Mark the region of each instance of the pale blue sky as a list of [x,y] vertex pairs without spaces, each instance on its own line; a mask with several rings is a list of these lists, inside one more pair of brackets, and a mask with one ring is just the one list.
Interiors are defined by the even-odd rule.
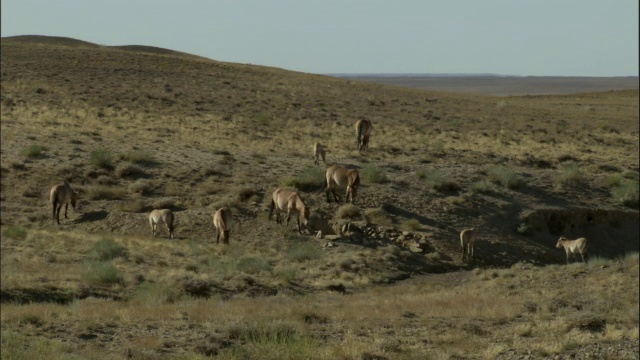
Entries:
[[558,76],[638,76],[639,50],[638,0],[298,0],[56,0],[1,0],[1,33],[3,37],[17,35],[45,35],[70,37],[104,45],[149,45],[190,53],[222,61],[257,64],[313,73],[488,73],[509,75]]

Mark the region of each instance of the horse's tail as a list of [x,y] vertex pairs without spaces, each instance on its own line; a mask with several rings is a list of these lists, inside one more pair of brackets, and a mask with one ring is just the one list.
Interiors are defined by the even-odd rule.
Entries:
[[361,121],[357,123],[356,129],[357,137],[357,142],[359,148],[362,136],[362,131],[363,125]]
[[50,199],[52,206],[52,220],[56,221],[56,209],[58,205],[59,202],[58,197],[58,190],[57,188],[51,192]]
[[269,215],[268,219],[271,220],[272,215],[275,207],[275,201],[272,199],[270,204]]

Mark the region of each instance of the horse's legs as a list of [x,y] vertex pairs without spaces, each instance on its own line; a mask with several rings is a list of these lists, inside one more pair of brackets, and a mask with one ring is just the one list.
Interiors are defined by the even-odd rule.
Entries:
[[290,208],[288,211],[287,209],[286,223],[287,227],[289,225],[290,217],[291,217],[291,213]]
[[60,215],[60,213],[62,208],[62,204],[60,203],[59,203],[56,210],[56,219],[58,226],[60,223],[60,219],[59,221]]

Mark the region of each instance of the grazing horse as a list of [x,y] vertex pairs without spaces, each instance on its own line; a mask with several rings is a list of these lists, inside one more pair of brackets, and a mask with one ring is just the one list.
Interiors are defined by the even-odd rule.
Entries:
[[336,187],[346,188],[345,202],[346,201],[354,202],[357,195],[357,189],[360,184],[359,172],[355,169],[350,169],[336,165],[333,165],[326,170],[325,189],[327,200],[327,202],[330,202],[329,191],[333,194],[335,202],[339,202],[338,198],[335,191]]
[[307,228],[310,215],[309,209],[308,208],[298,193],[280,188],[277,188],[273,193],[269,213],[269,220],[271,219],[274,209],[276,209],[276,219],[277,223],[281,224],[282,220],[280,215],[280,211],[287,211],[286,224],[288,225],[292,213],[297,213],[297,224],[299,233],[302,234],[300,221],[302,218],[302,224]]
[[61,209],[64,204],[65,210],[64,216],[66,220],[68,217],[67,215],[68,205],[70,202],[75,212],[76,208],[77,194],[71,187],[67,181],[53,186],[50,191],[50,200],[52,207],[52,220],[57,222],[58,226],[60,222],[59,218]]
[[460,235],[462,250],[462,262],[473,260],[473,254],[475,239],[476,241],[477,231],[473,228],[469,229],[465,229],[461,231]]
[[151,212],[149,217],[150,227],[151,225],[152,235],[155,237],[158,223],[164,223],[169,231],[170,239],[174,239],[173,231],[174,229],[173,224],[174,220],[174,216],[173,212],[169,209],[157,209],[152,211]]
[[577,259],[576,254],[578,253],[582,256],[582,261],[586,263],[588,260],[587,247],[588,243],[586,238],[579,238],[575,240],[570,240],[561,235],[557,243],[556,248],[560,249],[560,248],[564,247],[566,254],[566,263],[569,264],[569,258],[571,254],[576,261]]
[[361,119],[356,122],[355,126],[356,130],[357,138],[358,149],[361,151],[368,149],[368,145],[370,137],[373,127],[370,121],[365,119]]
[[231,210],[227,207],[221,207],[213,216],[213,223],[216,230],[216,245],[221,239],[224,244],[229,244],[229,235],[231,227],[232,221],[232,215]]
[[314,158],[315,156],[314,164],[319,166],[319,161],[322,157],[322,161],[326,164],[325,158],[325,154],[326,150],[324,146],[317,142],[314,145]]

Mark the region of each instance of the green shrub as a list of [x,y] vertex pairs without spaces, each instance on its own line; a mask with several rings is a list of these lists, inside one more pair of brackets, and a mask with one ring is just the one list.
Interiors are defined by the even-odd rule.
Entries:
[[616,201],[626,206],[631,207],[638,207],[639,203],[639,182],[636,180],[626,180],[619,185],[615,187],[611,190],[612,195]]
[[30,158],[34,158],[40,156],[42,152],[43,152],[45,148],[41,146],[37,145],[31,145],[26,148],[22,150],[21,154],[26,157]]
[[283,184],[286,186],[293,187],[302,191],[313,191],[322,189],[324,187],[325,177],[324,170],[317,167],[306,167],[297,177],[286,179]]
[[90,152],[90,161],[93,166],[99,168],[109,169],[113,168],[112,157],[111,153],[108,150],[101,149]]
[[386,175],[386,171],[384,169],[373,166],[366,166],[360,170],[360,174],[364,180],[368,183],[375,183],[380,184],[387,183],[388,179]]
[[128,255],[128,250],[124,247],[116,242],[112,239],[108,238],[105,238],[98,241],[89,249],[88,254],[88,259],[95,260],[104,261],[113,259],[117,257],[121,257],[126,258]]
[[421,229],[422,227],[422,225],[419,220],[415,219],[408,219],[403,222],[403,228],[410,231],[416,231]]
[[136,290],[132,298],[132,300],[136,301],[146,306],[157,306],[173,302],[179,298],[179,290],[174,287],[162,284],[143,282]]
[[513,170],[508,168],[504,166],[497,166],[488,170],[487,175],[489,180],[494,183],[508,188],[510,189],[514,189],[524,185],[524,179]]
[[2,229],[2,236],[4,237],[11,238],[17,240],[22,240],[26,239],[27,235],[27,230],[17,225],[10,225]]
[[96,286],[117,284],[118,283],[122,283],[123,277],[112,263],[108,261],[91,261],[86,263],[86,269],[81,275],[82,281],[86,284]]
[[69,359],[67,360],[80,359],[72,354],[72,346],[57,340],[51,340],[43,337],[30,335],[23,335],[12,330],[7,330],[3,329],[1,335],[1,354],[0,358],[17,360],[40,359],[58,360]]

